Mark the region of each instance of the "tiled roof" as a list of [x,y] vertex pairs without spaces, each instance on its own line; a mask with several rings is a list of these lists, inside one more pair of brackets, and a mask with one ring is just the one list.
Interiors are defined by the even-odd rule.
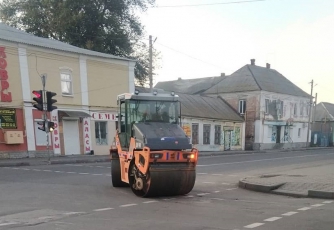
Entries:
[[315,116],[315,121],[323,121],[325,120],[330,121],[334,121],[334,104],[326,102],[322,102],[316,105]]
[[277,71],[273,69],[258,66],[254,65],[246,65],[241,68],[220,82],[215,86],[205,91],[204,94],[216,94],[218,88],[218,93],[228,93],[248,91],[260,91],[260,90],[296,96],[305,97],[310,97],[310,95],[305,92],[298,87],[290,81]]
[[226,78],[225,76],[222,76],[218,77],[210,77],[194,79],[180,79],[172,81],[158,82],[155,86],[155,88],[158,88],[163,89],[167,91],[173,91],[178,93],[193,94],[199,94],[212,87],[216,85],[224,79]]
[[[232,108],[223,99],[215,97],[209,97],[197,95],[191,95],[187,94],[177,93],[179,97],[181,104],[181,110],[182,116],[197,118],[201,118],[217,120],[233,121],[240,122],[244,122],[243,118]],[[150,92],[150,90],[146,88],[136,86],[136,90],[140,92]]]

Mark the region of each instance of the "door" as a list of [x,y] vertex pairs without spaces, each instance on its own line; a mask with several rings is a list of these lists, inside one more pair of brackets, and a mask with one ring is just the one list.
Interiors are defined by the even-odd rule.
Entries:
[[224,150],[230,150],[231,148],[231,131],[224,131]]
[[281,126],[277,126],[276,131],[277,129],[276,142],[277,143],[282,143],[280,142],[281,138]]
[[79,155],[80,153],[80,146],[79,135],[78,120],[63,120],[63,125],[64,143],[65,155]]

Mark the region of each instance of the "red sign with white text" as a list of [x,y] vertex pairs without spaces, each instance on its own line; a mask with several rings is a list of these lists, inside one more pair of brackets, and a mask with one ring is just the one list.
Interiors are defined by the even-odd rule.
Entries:
[[7,73],[7,69],[6,71],[7,65],[5,47],[0,47],[0,86],[1,84],[0,98],[1,102],[12,102],[12,96],[10,91],[9,93],[8,71]]

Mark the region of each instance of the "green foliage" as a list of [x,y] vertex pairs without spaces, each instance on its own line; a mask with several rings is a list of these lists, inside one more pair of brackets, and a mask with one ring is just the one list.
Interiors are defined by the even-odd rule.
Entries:
[[24,30],[29,33],[42,37],[54,39],[79,47],[96,51],[134,59],[138,60],[135,69],[136,82],[142,85],[147,81],[148,75],[148,47],[143,43],[138,42],[144,37],[144,29],[138,17],[135,12],[143,12],[150,6],[154,4],[155,0],[52,0],[3,0],[0,4],[0,19],[7,24]]

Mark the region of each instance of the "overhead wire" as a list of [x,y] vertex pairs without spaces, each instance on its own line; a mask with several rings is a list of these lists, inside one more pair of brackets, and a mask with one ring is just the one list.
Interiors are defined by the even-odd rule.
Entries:
[[265,1],[267,0],[246,0],[242,1],[236,1],[224,2],[208,3],[198,4],[180,5],[169,5],[155,6],[151,8],[169,8],[186,7],[192,7],[209,6],[219,5],[236,4],[251,3],[256,2]]

